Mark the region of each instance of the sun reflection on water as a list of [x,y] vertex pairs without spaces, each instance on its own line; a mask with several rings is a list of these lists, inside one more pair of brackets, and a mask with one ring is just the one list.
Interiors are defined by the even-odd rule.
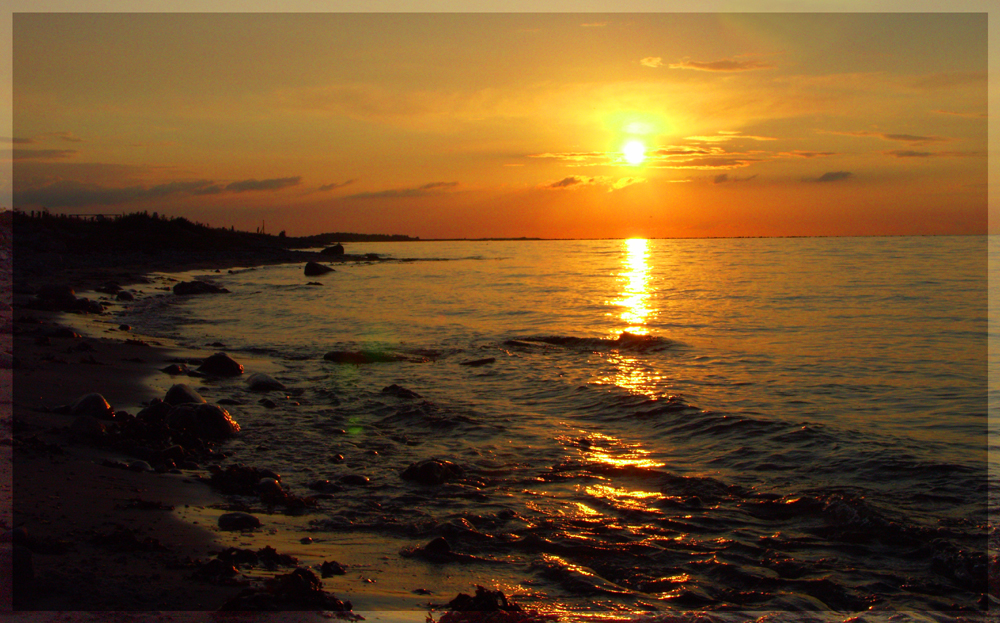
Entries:
[[624,330],[630,333],[642,335],[647,334],[648,330],[645,326],[651,310],[648,304],[650,291],[649,279],[648,243],[647,239],[630,239],[623,242],[625,255],[623,269],[618,275],[619,280],[623,283],[623,289],[621,295],[614,303],[624,308],[621,314],[621,318],[626,324]]

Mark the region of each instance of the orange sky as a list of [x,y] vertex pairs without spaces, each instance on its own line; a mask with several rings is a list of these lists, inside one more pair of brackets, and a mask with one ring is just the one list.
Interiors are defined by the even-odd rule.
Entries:
[[[9,138],[13,163],[13,206],[54,212],[115,213],[148,210],[218,225],[303,235],[331,231],[408,234],[423,237],[625,237],[986,233],[988,216],[987,14],[518,13],[514,14],[111,14],[15,13],[13,17],[13,129]],[[642,147],[643,161],[626,161],[623,151],[632,140]]]

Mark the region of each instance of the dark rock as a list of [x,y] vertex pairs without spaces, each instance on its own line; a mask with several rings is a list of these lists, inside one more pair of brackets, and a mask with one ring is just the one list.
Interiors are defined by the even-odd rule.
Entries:
[[55,412],[77,416],[89,416],[103,420],[113,420],[115,416],[114,410],[103,396],[98,393],[91,393],[81,397],[71,404],[58,407],[54,409]]
[[475,612],[479,613],[494,612],[523,612],[522,608],[515,603],[509,602],[505,595],[499,590],[491,591],[477,584],[475,597],[461,593],[448,603],[449,610],[456,612]]
[[472,367],[479,367],[493,363],[497,360],[492,357],[462,362],[461,361],[460,365]]
[[242,374],[244,369],[243,365],[235,361],[226,353],[220,352],[212,355],[204,360],[202,364],[197,369],[198,371],[211,376],[238,376]]
[[313,572],[302,568],[295,568],[292,572],[266,580],[263,588],[250,588],[244,590],[228,601],[220,609],[224,611],[291,611],[316,610],[340,612],[348,612],[352,610],[350,601],[342,601],[322,590],[322,582]]
[[160,370],[163,372],[173,376],[189,374],[189,370],[186,365],[182,364],[172,364]]
[[134,295],[129,292],[123,290],[116,294],[116,299],[120,301],[124,301],[129,302],[134,300]]
[[278,404],[272,400],[267,398],[262,399],[257,402],[268,409],[273,409],[277,408]]
[[167,391],[163,401],[172,406],[176,406],[182,404],[198,404],[207,402],[198,392],[186,384],[175,384]]
[[248,377],[247,382],[250,390],[255,391],[283,391],[287,388],[283,384],[267,374],[261,373],[254,373]]
[[126,332],[131,331],[132,327],[129,325],[125,324],[121,324],[120,326],[119,324],[118,330],[121,331]]
[[175,295],[185,296],[192,295],[222,293],[229,293],[229,291],[225,288],[197,280],[188,282],[181,282],[173,286],[173,291]]
[[167,425],[172,429],[193,435],[198,438],[213,441],[221,441],[227,439],[241,430],[239,424],[233,420],[227,411],[218,406],[205,403],[187,403],[173,407],[167,416]]
[[451,480],[462,477],[464,470],[458,465],[450,461],[435,459],[429,459],[413,463],[400,474],[403,479],[413,481],[425,485],[438,485]]
[[339,482],[348,485],[365,486],[370,483],[370,479],[365,476],[357,474],[348,474],[343,476],[339,480]]
[[343,245],[338,243],[332,246],[324,248],[321,252],[322,255],[328,255],[337,256],[344,255],[344,249]]
[[378,260],[379,258],[378,254],[373,253],[369,253],[364,256],[368,260]]
[[413,391],[395,384],[382,388],[382,393],[393,395],[400,398],[411,399],[421,398],[421,395]]
[[90,441],[98,441],[104,438],[107,434],[107,430],[104,424],[96,418],[88,415],[84,415],[76,418],[70,428],[70,433],[75,437]]
[[256,517],[247,513],[236,512],[222,514],[218,520],[219,529],[227,531],[234,531],[251,530],[261,526],[260,520]]
[[343,565],[335,561],[324,561],[321,566],[321,574],[323,578],[326,578],[338,575],[346,575],[346,570]]
[[116,294],[122,290],[121,286],[116,282],[110,281],[95,288],[95,291],[106,294],[112,295]]
[[227,561],[217,557],[206,562],[198,567],[192,576],[195,579],[208,581],[214,583],[223,583],[240,574],[235,565]]
[[330,272],[334,272],[334,268],[310,261],[304,266],[304,276],[319,276]]

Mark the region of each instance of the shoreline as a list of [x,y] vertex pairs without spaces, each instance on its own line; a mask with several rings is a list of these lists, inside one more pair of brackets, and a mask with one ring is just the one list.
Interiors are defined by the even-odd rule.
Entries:
[[[101,393],[115,409],[134,415],[151,400],[164,397],[164,389],[176,383],[198,384],[199,379],[169,376],[160,370],[172,361],[201,359],[212,353],[119,329],[112,313],[99,315],[37,311],[16,305],[11,309],[11,343],[13,352],[12,431],[1,452],[7,452],[17,486],[11,501],[12,517],[1,519],[3,529],[24,528],[29,536],[34,579],[18,586],[14,603],[15,611],[124,611],[165,610],[197,613],[214,611],[243,590],[267,578],[290,571],[291,567],[269,571],[242,568],[236,578],[213,582],[198,581],[191,576],[217,552],[230,547],[257,549],[268,546],[299,559],[299,566],[321,573],[309,558],[310,544],[292,542],[310,516],[259,515],[265,528],[251,532],[221,532],[217,516],[235,507],[232,500],[207,485],[210,476],[205,465],[176,474],[135,472],[106,466],[107,462],[135,460],[81,439],[73,430],[73,417],[51,411],[91,392]],[[390,605],[401,600],[363,599],[367,620],[425,620],[429,608],[415,609],[417,596],[410,595],[403,611]],[[125,527],[140,541],[160,543],[166,551],[119,551],[100,540]],[[352,600],[337,577],[323,580],[323,591],[340,599]],[[240,263],[217,261],[210,265],[177,267],[186,272],[203,270],[220,272]],[[104,281],[105,271],[78,280],[89,288]],[[135,510],[136,500],[173,510]],[[337,534],[322,534],[315,544],[337,541]],[[365,542],[353,542],[352,549],[364,555]],[[253,456],[234,456],[235,461],[252,463]],[[131,283],[150,282],[144,274]],[[136,592],[136,583],[150,590]],[[113,301],[111,310],[122,309]]]

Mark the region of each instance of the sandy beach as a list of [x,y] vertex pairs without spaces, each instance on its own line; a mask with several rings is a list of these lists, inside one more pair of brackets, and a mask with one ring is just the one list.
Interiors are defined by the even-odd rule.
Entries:
[[[278,506],[259,516],[263,525],[255,530],[221,530],[218,517],[230,511],[253,510],[234,503],[209,484],[211,471],[228,458],[224,444],[207,444],[198,464],[137,464],[136,452],[109,446],[110,435],[95,435],[64,408],[86,394],[100,393],[115,412],[116,427],[180,382],[198,388],[202,378],[163,372],[170,364],[194,367],[214,350],[195,351],[132,333],[113,318],[126,302],[90,290],[112,280],[125,289],[137,282],[150,284],[144,274],[161,269],[208,269],[251,264],[245,257],[227,258],[209,255],[188,263],[147,258],[124,271],[110,262],[90,261],[75,269],[42,276],[37,256],[25,251],[25,268],[14,277],[22,282],[12,288],[8,251],[5,290],[8,303],[0,314],[5,357],[0,397],[6,405],[0,451],[6,469],[0,482],[0,527],[4,532],[3,552],[13,570],[2,586],[3,609],[13,608],[33,621],[48,613],[134,612],[133,620],[171,620],[159,612],[186,613],[195,619],[226,606],[249,611],[259,608],[230,601],[239,595],[267,592],[266,582],[306,569],[323,582],[314,593],[330,600],[288,608],[317,613],[296,615],[299,620],[331,615],[354,616],[345,585],[370,583],[380,564],[363,564],[372,544],[353,542],[341,560],[353,573],[323,573],[324,554],[301,534],[309,518]],[[414,610],[414,604],[428,600],[390,582],[380,594],[396,592],[403,600],[372,598],[363,601],[367,620],[423,620],[427,610]],[[71,313],[38,309],[30,289],[52,284],[74,287],[74,295],[103,302],[104,313]],[[272,564],[246,562],[223,566],[216,556],[226,548],[259,552],[265,548],[283,558]],[[288,259],[277,253],[260,263],[279,262]],[[289,494],[300,500],[309,492]]]

